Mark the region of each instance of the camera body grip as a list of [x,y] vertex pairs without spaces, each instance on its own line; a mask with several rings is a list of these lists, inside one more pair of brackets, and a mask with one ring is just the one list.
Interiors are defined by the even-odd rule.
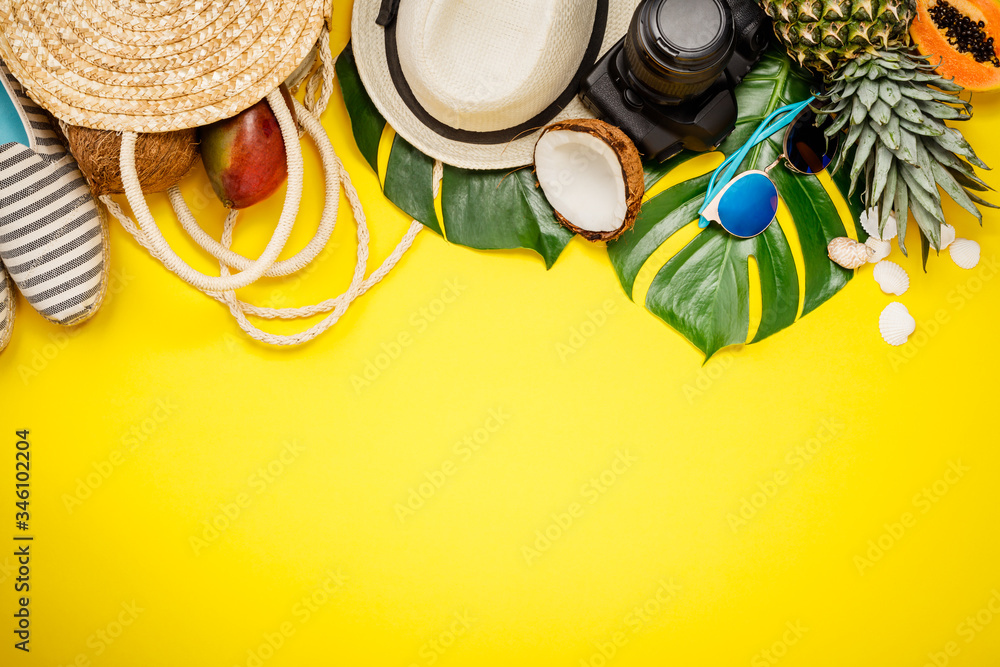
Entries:
[[[646,67],[639,78],[631,69],[635,66],[626,55],[628,41],[651,48],[660,48],[660,41],[633,34],[637,30],[645,29],[645,22],[633,19],[629,34],[609,50],[581,82],[581,100],[596,116],[622,129],[633,141],[644,158],[663,161],[683,150],[710,151],[719,145],[734,128],[738,110],[733,89],[759,60],[769,43],[771,32],[770,20],[754,0],[644,0],[636,11],[636,19],[644,11],[646,16],[657,14],[664,3],[678,3],[680,10],[707,2],[726,3],[733,22],[732,49],[724,69],[706,67],[706,78],[698,93],[683,97],[670,96],[664,92],[671,90],[670,72],[662,67],[663,83],[654,87],[648,85],[650,73],[657,70]],[[646,54],[651,62],[669,61],[670,53]],[[669,34],[670,25],[659,24],[656,29]],[[691,71],[677,74],[691,80]]]

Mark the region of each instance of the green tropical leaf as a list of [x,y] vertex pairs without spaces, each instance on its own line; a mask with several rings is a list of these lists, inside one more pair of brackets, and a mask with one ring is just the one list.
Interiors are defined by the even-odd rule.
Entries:
[[400,136],[395,135],[390,153],[383,188],[386,197],[409,215],[437,233],[443,234],[435,210],[433,191],[433,176],[434,160],[415,148]]
[[[801,250],[804,291],[800,296],[799,270],[785,229],[777,222],[756,238],[739,240],[714,224],[701,231],[658,269],[646,293],[645,305],[652,313],[673,327],[709,357],[725,346],[746,343],[750,328],[750,256],[755,259],[761,294],[761,319],[751,343],[758,342],[794,323],[798,315],[800,300],[803,315],[815,309],[847,284],[853,273],[830,262],[825,249],[830,239],[846,235],[845,224],[823,182],[818,177],[801,175],[779,167],[770,172],[790,213]],[[609,256],[626,293],[634,300],[636,278],[648,260],[671,236],[692,224],[705,197],[709,175],[703,175],[671,186],[645,204],[633,229],[608,246]],[[740,114],[734,133],[719,147],[721,152],[728,155],[742,145],[764,117],[782,105],[803,100],[810,95],[813,81],[779,50],[771,50],[736,90]],[[743,169],[764,169],[781,154],[781,133],[754,149],[743,164]],[[864,237],[857,219],[862,208],[858,196],[848,196],[849,184],[844,170],[833,178],[835,196],[844,197],[853,217],[856,236]],[[683,153],[660,168],[666,174],[692,156]]]
[[[557,222],[553,210],[535,184],[534,174],[526,168],[512,172],[468,170],[445,166],[441,188],[443,221],[438,220],[435,210],[433,192],[433,160],[396,135],[392,141],[382,187],[386,197],[402,210],[437,233],[444,234],[449,242],[477,249],[530,249],[542,256],[547,267],[551,267],[573,235]],[[361,83],[352,49],[349,43],[337,61],[337,73],[357,144],[366,161],[378,174],[378,155],[386,124]]]
[[386,123],[363,86],[357,70],[355,58],[350,43],[337,59],[335,69],[345,103],[350,115],[353,134],[360,151],[374,171],[378,171],[378,148]]
[[475,171],[456,168],[445,165],[442,185],[442,206],[448,241],[479,249],[504,249],[529,248],[539,253],[545,261],[547,269],[551,267],[574,234],[556,221],[553,210],[536,184],[533,172],[526,168],[512,172],[494,171]]

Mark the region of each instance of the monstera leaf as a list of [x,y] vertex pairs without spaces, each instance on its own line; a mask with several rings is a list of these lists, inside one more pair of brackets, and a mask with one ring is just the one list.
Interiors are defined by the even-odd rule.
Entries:
[[[864,234],[856,222],[862,206],[857,199],[847,201],[853,220],[843,220],[821,178],[796,174],[781,166],[770,171],[792,221],[776,221],[763,234],[751,239],[738,239],[714,224],[701,231],[658,269],[645,295],[646,308],[684,335],[709,358],[724,346],[746,343],[750,327],[751,269],[759,274],[761,318],[751,342],[757,342],[796,322],[800,307],[804,316],[845,286],[854,274],[830,262],[825,249],[830,238],[847,235],[844,224],[854,225],[857,234]],[[623,288],[632,299],[636,279],[647,260],[669,239],[696,220],[705,195],[710,174],[675,184],[645,203],[634,228],[608,247],[609,255]],[[781,52],[771,50],[736,90],[740,113],[735,131],[719,148],[727,156],[746,141],[762,119],[780,106],[808,98],[814,82]],[[751,151],[743,168],[764,170],[781,155],[781,132]],[[695,155],[684,152],[663,165],[647,169],[647,184],[666,177]],[[835,177],[834,196],[846,198],[846,184],[842,177]],[[798,238],[802,266],[797,266],[790,239]],[[800,272],[804,272],[804,294],[800,294]]]
[[[725,346],[747,342],[751,312],[751,269],[758,275],[762,315],[751,342],[757,342],[785,328],[839,291],[854,274],[829,262],[825,249],[830,238],[847,235],[845,225],[853,225],[856,237],[865,235],[858,222],[861,201],[847,196],[846,175],[820,178],[794,174],[781,167],[771,172],[791,217],[753,239],[736,239],[715,225],[703,230],[658,268],[646,294],[645,306],[681,333],[709,357]],[[389,200],[450,242],[478,249],[529,249],[539,253],[550,268],[573,235],[557,223],[553,211],[536,185],[532,170],[478,171],[444,166],[441,200],[442,221],[438,219],[432,189],[433,161],[396,134],[393,138],[381,187]],[[645,203],[634,228],[608,247],[609,256],[625,292],[633,299],[636,278],[652,255],[674,235],[695,223],[710,177],[706,174],[673,185]],[[737,89],[740,114],[735,131],[718,149],[725,155],[740,148],[763,118],[780,106],[808,98],[814,82],[779,50],[770,51]],[[350,44],[337,60],[337,72],[356,142],[364,157],[376,173],[386,124],[362,86]],[[668,178],[697,154],[685,152],[665,163],[645,165],[647,189]],[[781,151],[781,133],[755,149],[744,163],[745,169],[765,169]],[[833,198],[846,201],[852,219],[842,219]]]
[[[551,267],[573,235],[557,222],[553,210],[535,184],[534,174],[528,168],[511,171],[466,170],[445,165],[441,188],[442,198],[443,229],[435,211],[432,185],[434,161],[397,135],[393,138],[382,186],[385,196],[405,212],[439,234],[444,234],[449,242],[477,249],[531,249],[543,257],[547,267]],[[336,70],[358,147],[370,166],[378,173],[378,156],[386,122],[375,107],[360,81],[350,43],[337,60]]]

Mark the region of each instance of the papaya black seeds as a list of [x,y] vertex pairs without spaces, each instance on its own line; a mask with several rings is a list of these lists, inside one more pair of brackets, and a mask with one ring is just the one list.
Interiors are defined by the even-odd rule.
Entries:
[[945,35],[951,45],[956,47],[959,52],[971,54],[977,62],[982,63],[990,62],[994,67],[1000,68],[1000,60],[995,53],[994,38],[986,36],[984,21],[975,22],[963,14],[946,0],[938,0],[938,2],[929,8],[928,12],[936,27],[945,31]]

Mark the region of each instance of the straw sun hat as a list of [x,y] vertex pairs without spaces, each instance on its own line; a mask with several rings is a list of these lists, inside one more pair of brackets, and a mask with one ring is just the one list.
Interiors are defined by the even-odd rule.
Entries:
[[230,117],[260,101],[289,76],[311,51],[331,9],[329,0],[274,0],[266,2],[247,0],[85,0],[0,0],[0,57],[36,102],[64,122],[96,129],[141,132],[160,132],[199,126]]
[[352,45],[360,76],[376,107],[397,132],[421,151],[445,163],[472,169],[510,168],[530,164],[538,129],[557,119],[592,117],[577,97],[580,79],[624,34],[640,0],[355,0],[352,24]]

